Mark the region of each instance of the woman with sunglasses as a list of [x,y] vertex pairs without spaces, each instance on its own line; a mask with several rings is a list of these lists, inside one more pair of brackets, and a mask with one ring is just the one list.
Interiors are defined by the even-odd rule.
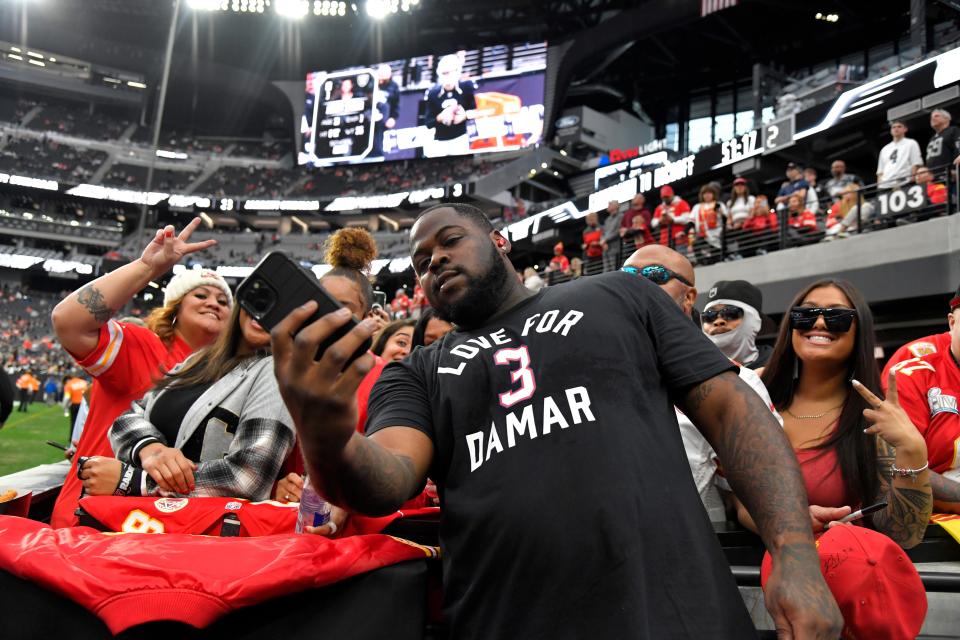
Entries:
[[[860,292],[848,281],[827,279],[810,284],[796,296],[781,326],[771,359],[762,376],[775,406],[784,418],[784,429],[797,455],[807,488],[812,525],[815,532],[851,511],[885,501],[888,505],[863,521],[891,538],[906,549],[920,543],[933,506],[924,440],[897,402],[895,382],[885,401],[873,394],[881,388],[874,353],[875,345],[872,314]],[[755,529],[749,514],[737,501],[738,518],[746,527]]]

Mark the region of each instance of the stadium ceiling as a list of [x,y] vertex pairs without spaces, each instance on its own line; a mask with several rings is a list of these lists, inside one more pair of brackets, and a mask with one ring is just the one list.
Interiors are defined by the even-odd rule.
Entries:
[[[307,71],[506,42],[547,40],[552,44],[569,42],[572,64],[561,74],[561,93],[567,105],[586,104],[602,110],[640,106],[655,121],[664,123],[672,107],[720,84],[749,81],[756,62],[787,74],[907,35],[911,0],[815,0],[740,0],[738,6],[700,18],[700,0],[420,0],[418,10],[374,20],[359,9],[365,0],[352,0],[347,17],[307,15],[296,21],[268,12],[262,14],[194,11],[182,0],[171,85],[171,117],[202,129],[204,117],[229,111],[231,118],[215,117],[216,123],[243,128],[261,121],[281,103],[268,98],[270,81],[302,78]],[[18,42],[25,31],[29,44],[96,63],[134,71],[155,79],[159,74],[173,0],[57,0],[53,2],[0,1],[0,39]],[[940,19],[960,15],[950,2],[927,2],[928,17]],[[815,19],[816,12],[838,15],[835,22]],[[20,7],[28,7],[25,21]]]

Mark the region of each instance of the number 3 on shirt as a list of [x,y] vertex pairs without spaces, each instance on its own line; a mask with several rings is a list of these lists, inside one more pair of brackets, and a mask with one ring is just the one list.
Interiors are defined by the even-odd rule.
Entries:
[[536,384],[533,372],[529,367],[531,362],[527,345],[518,347],[501,349],[494,354],[494,362],[498,365],[508,365],[512,363],[518,363],[519,367],[511,371],[511,379],[513,383],[520,382],[519,388],[499,394],[499,401],[502,407],[508,408],[520,402],[528,400],[535,394]]

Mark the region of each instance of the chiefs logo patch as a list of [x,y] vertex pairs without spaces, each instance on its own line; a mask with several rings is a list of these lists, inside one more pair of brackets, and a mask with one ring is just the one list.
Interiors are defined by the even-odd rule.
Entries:
[[238,501],[231,501],[226,504],[224,508],[227,510],[240,510],[242,507],[242,503]]
[[958,414],[958,403],[956,397],[943,394],[941,388],[937,387],[931,387],[927,393],[927,399],[931,417],[935,416],[940,413],[949,413]]
[[154,504],[158,511],[165,513],[173,513],[187,506],[189,499],[185,498],[160,498],[155,501]]
[[936,353],[936,347],[934,343],[928,342],[918,342],[909,346],[908,349],[915,357],[920,357],[934,353]]

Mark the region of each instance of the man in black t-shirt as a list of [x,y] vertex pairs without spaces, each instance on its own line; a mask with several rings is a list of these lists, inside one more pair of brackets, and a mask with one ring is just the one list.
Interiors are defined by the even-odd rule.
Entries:
[[438,83],[425,92],[424,126],[435,130],[434,142],[424,147],[425,156],[433,157],[469,153],[469,144],[466,122],[470,111],[476,109],[475,95],[478,85],[472,80],[461,80],[462,64],[458,56],[451,54],[440,59],[437,68]]
[[931,112],[930,123],[934,133],[928,142],[926,149],[926,166],[938,175],[960,155],[960,129],[951,125],[951,114],[943,109],[937,109]]
[[735,369],[657,285],[619,270],[531,293],[517,281],[507,256],[511,245],[478,209],[452,203],[427,210],[410,231],[413,266],[431,306],[457,329],[402,361],[388,365],[370,396],[366,438],[355,432],[355,389],[372,364],[366,355],[344,369],[345,361],[373,331],[365,320],[314,361],[317,346],[350,317],[331,313],[293,335],[315,308],[313,302],[293,312],[272,333],[276,371],[282,394],[298,430],[311,479],[332,502],[370,516],[390,513],[420,490],[429,474],[440,492],[446,623],[452,638],[747,638],[755,634],[695,488],[685,458],[673,406],[678,404],[713,444],[737,495],[745,495],[775,562],[766,597],[776,624],[796,638],[836,638],[843,622],[819,570],[800,472],[790,446],[768,408],[736,375]]

